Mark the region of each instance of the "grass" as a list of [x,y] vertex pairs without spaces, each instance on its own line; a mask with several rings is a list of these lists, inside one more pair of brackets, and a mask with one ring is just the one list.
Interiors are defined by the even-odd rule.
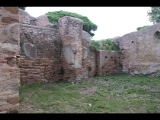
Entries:
[[44,83],[40,83],[20,86],[20,113],[160,113],[160,77],[152,77],[141,75],[136,75],[134,76],[126,74],[118,74],[110,76],[100,76],[83,80],[75,84],[68,82],[55,82],[51,84]]

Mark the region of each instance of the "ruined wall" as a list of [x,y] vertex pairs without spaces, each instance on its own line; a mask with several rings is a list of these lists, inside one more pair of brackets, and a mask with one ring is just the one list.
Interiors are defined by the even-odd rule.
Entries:
[[25,25],[21,25],[21,34],[20,32],[21,37],[20,48],[21,46],[20,60],[19,64],[21,75],[21,81],[24,83],[29,83],[46,81],[50,81],[54,80],[61,79],[60,68],[61,70],[61,45],[60,41],[59,36],[56,29],[50,28],[45,28],[30,26]]
[[111,52],[104,50],[100,50],[99,52],[98,50],[97,57],[97,73],[100,75],[109,75],[117,73],[121,73],[122,69],[121,62],[121,53],[119,52],[109,51]]
[[90,49],[90,37],[88,33],[82,30],[83,24],[82,20],[75,18],[66,16],[58,20],[59,24],[57,29],[53,24],[49,23],[48,19],[43,15],[37,18],[34,18],[24,11],[20,9],[20,40],[21,38],[20,45],[20,57],[19,61],[20,73],[22,83],[30,83],[46,81],[52,81],[61,79],[66,80],[78,80],[90,77],[95,75],[96,69],[95,59],[96,60],[95,52]]
[[116,41],[120,43],[120,47],[122,50],[123,59],[122,61],[123,67],[123,71],[133,74],[150,74],[158,76],[160,75],[160,40],[158,37],[158,36],[160,29],[160,24],[155,24],[155,25],[148,27],[148,28],[127,34],[117,39]]
[[96,74],[96,53],[93,49],[92,51],[90,44],[91,45],[90,35],[86,32],[84,31],[82,31],[82,74],[83,78],[87,78],[92,77]]
[[17,66],[17,58],[16,58],[19,54],[19,23],[18,25],[19,19],[19,15],[18,7],[0,7],[0,113],[17,113],[19,108],[19,86],[20,82],[19,75],[19,70]]
[[63,79],[66,80],[79,80],[83,77],[81,76],[82,64],[82,33],[83,21],[77,18],[69,17],[70,16],[65,16],[61,18],[60,18],[58,22],[59,24],[60,33],[63,46],[62,51],[62,64],[64,71]]
[[[21,11],[20,16],[21,20],[20,29],[20,37],[21,41],[20,42],[20,57],[19,62],[20,72],[21,82],[24,83],[32,83],[45,81],[47,82],[51,82],[55,80],[62,79],[61,68],[62,70],[61,63],[61,47],[62,49],[61,42],[59,32],[59,30],[55,28],[43,27],[50,23],[46,20],[45,16],[38,17],[38,20],[31,17],[24,11],[20,10]],[[31,20],[33,22],[34,19],[35,24],[30,24]],[[37,26],[37,22],[38,24],[40,26]],[[42,21],[39,20],[43,19],[42,20]],[[25,22],[28,21],[27,23]]]
[[[106,59],[102,58],[101,51],[97,58],[98,53],[91,49],[91,44],[90,35],[86,32],[82,30],[83,26],[83,21],[77,18],[66,16],[59,19],[57,27],[50,23],[45,15],[40,16],[37,18],[30,16],[26,11],[20,10],[20,49],[20,57],[19,61],[20,73],[22,83],[32,83],[45,81],[47,82],[61,79],[66,80],[80,80],[85,78],[92,77],[97,73],[97,70],[99,70],[98,73],[103,74],[118,73],[115,71],[120,71],[119,62],[118,54],[112,53],[114,57],[112,58],[115,60]],[[98,59],[101,62],[97,63]]]

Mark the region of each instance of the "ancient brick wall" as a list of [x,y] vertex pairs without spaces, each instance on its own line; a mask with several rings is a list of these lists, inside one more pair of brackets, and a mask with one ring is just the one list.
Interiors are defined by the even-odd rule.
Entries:
[[109,75],[117,73],[121,73],[122,69],[121,62],[121,53],[119,52],[109,51],[103,50],[101,50],[97,52],[97,73],[100,75]]
[[[98,69],[102,69],[103,68],[107,70],[99,70],[98,74],[99,73],[104,75],[104,71],[108,73],[117,73],[114,71],[119,71],[119,59],[114,56],[115,60],[109,60],[103,59],[102,54],[97,58],[98,53],[91,49],[91,44],[90,35],[86,32],[82,30],[83,24],[82,20],[75,18],[67,16],[63,17],[59,19],[57,28],[53,28],[53,27],[47,20],[46,16],[41,16],[35,19],[26,13],[21,10],[20,13],[21,24],[20,29],[21,27],[20,40],[21,38],[20,45],[20,60],[19,64],[22,83],[30,83],[46,81],[52,81],[60,79],[67,80],[80,80],[85,78],[92,77],[96,74]],[[103,61],[103,65],[98,63],[97,64],[97,60]],[[115,56],[118,54],[110,53]],[[112,70],[116,68],[118,70]],[[33,24],[33,20],[34,22],[36,24]],[[52,28],[47,27],[52,26]],[[104,67],[104,63],[106,67]],[[32,20],[32,25],[31,23]]]
[[117,39],[116,41],[118,41],[122,50],[122,55],[123,59],[122,61],[123,67],[123,71],[133,74],[144,74],[160,76],[160,40],[158,37],[160,30],[160,24],[155,24],[155,25],[148,27],[148,28],[127,34]]
[[[52,81],[60,79],[67,80],[80,80],[84,78],[93,77],[97,73],[103,75],[107,74],[116,73],[121,70],[120,63],[119,54],[117,53],[98,52],[91,49],[91,44],[90,35],[86,32],[82,30],[83,25],[83,21],[77,18],[66,16],[59,19],[57,28],[52,24],[50,23],[45,15],[35,18],[31,16],[26,12],[20,9],[20,40],[21,38],[20,45],[20,57],[19,61],[20,73],[22,83],[30,83],[46,81]],[[110,54],[113,55],[113,59],[103,59],[106,55],[110,56]]]
[[[96,60],[94,51],[90,50],[90,44],[85,44],[85,42],[90,42],[90,38],[88,32],[82,31],[83,23],[80,19],[75,18],[71,17],[64,17],[59,20],[59,25],[57,29],[51,24],[47,21],[45,16],[41,16],[37,18],[32,18],[29,14],[22,10],[20,10],[20,20],[22,24],[20,24],[20,57],[19,61],[20,73],[22,83],[30,83],[46,81],[52,81],[60,79],[67,80],[79,80],[84,78],[88,78],[90,76],[94,76],[96,69],[95,58]],[[82,47],[87,48],[87,55],[84,49],[82,51]],[[86,73],[87,71],[87,75],[85,75]],[[31,23],[32,20],[32,25]],[[34,20],[34,25],[33,23]]]
[[91,49],[91,43],[90,36],[87,32],[83,31],[82,32],[82,74],[83,78],[87,78],[92,77],[96,74],[96,53],[95,51]]
[[83,23],[80,19],[67,16],[63,16],[65,17],[60,18],[58,22],[59,24],[60,34],[63,46],[62,51],[62,65],[64,70],[64,74],[63,79],[66,80],[79,80],[83,77],[81,77],[82,67],[82,31]]
[[21,82],[24,83],[32,83],[46,81],[50,82],[55,80],[62,79],[61,68],[61,47],[62,49],[60,37],[58,29],[52,28],[42,27],[30,25],[22,24],[20,26],[20,40],[21,38],[20,45],[20,57],[19,62],[20,72]]
[[0,113],[17,113],[19,108],[19,89],[18,89],[20,84],[19,71],[18,67],[17,66],[17,58],[16,58],[19,54],[19,23],[18,25],[19,19],[19,14],[18,7],[0,7]]

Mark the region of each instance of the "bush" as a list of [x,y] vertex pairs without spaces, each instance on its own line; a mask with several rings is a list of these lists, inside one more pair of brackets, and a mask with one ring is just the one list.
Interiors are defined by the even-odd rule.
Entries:
[[118,44],[117,44],[113,41],[109,39],[104,39],[100,40],[91,40],[91,48],[96,51],[101,50],[115,51],[120,51],[119,46]]

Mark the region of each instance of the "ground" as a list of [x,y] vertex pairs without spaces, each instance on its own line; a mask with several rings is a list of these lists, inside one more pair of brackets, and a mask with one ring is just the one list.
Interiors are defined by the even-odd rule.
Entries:
[[20,113],[160,113],[160,95],[159,97],[160,91],[160,77],[152,77],[140,75],[135,75],[135,76],[124,74],[117,74],[110,76],[99,76],[92,78],[82,80],[78,83],[70,82],[62,82],[46,83],[42,83],[27,85],[20,85]]

